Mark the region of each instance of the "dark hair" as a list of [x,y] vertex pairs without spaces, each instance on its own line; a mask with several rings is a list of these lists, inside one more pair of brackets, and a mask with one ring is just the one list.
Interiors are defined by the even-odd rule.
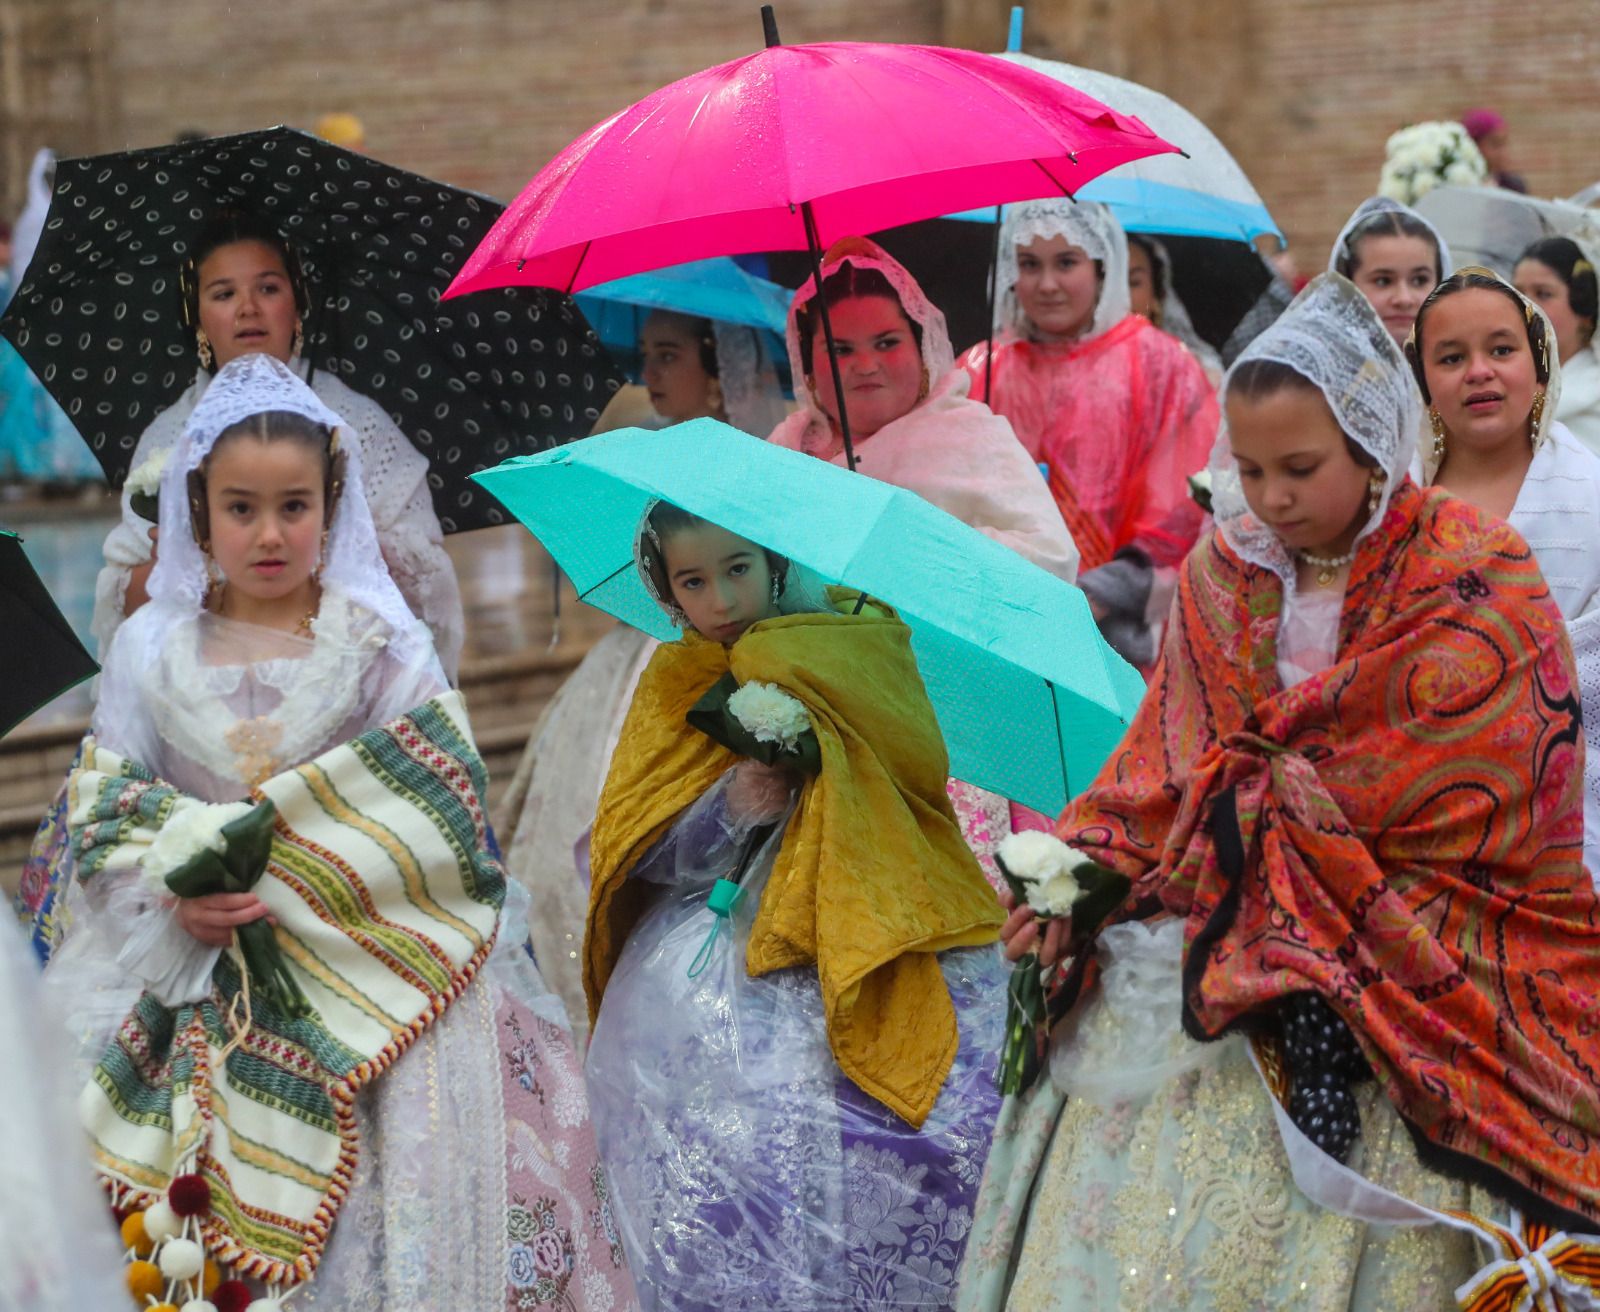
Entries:
[[[874,268],[860,268],[847,260],[823,279],[819,302],[831,308],[846,300],[861,297],[880,297],[893,301],[906,319],[919,351],[922,346],[922,326],[908,314],[895,289],[881,270]],[[814,296],[796,309],[796,323],[802,371],[807,376],[813,375],[813,343],[821,322],[818,296]]]
[[1360,263],[1358,251],[1360,243],[1371,237],[1410,237],[1424,240],[1434,252],[1434,270],[1436,278],[1443,278],[1442,255],[1437,235],[1429,225],[1417,216],[1397,210],[1386,210],[1372,214],[1352,229],[1346,237],[1336,258],[1335,271],[1343,276],[1353,279]]
[[1457,272],[1439,283],[1428,295],[1418,310],[1413,331],[1405,346],[1405,353],[1426,404],[1433,404],[1423,365],[1424,327],[1428,314],[1440,300],[1467,290],[1487,290],[1502,295],[1520,311],[1526,325],[1528,343],[1534,359],[1536,380],[1541,386],[1548,384],[1551,370],[1550,359],[1551,343],[1548,338],[1545,319],[1507,283],[1485,269],[1469,268]]
[[1600,287],[1595,269],[1576,242],[1566,237],[1550,237],[1536,242],[1523,251],[1516,263],[1533,259],[1554,271],[1567,288],[1570,306],[1576,317],[1589,320],[1589,338],[1593,337],[1596,325],[1600,320]]
[[[1286,389],[1313,393],[1326,402],[1321,387],[1288,364],[1278,360],[1251,358],[1239,362],[1228,375],[1224,397],[1236,395],[1245,400],[1259,401]],[[1377,469],[1380,461],[1345,432],[1346,447],[1355,463],[1364,468]]]
[[681,327],[698,348],[699,361],[705,373],[712,378],[718,378],[720,373],[714,328],[711,319],[666,309],[653,309],[647,319],[667,320]]
[[[663,554],[667,542],[685,530],[713,523],[668,502],[659,500],[651,509],[640,537],[640,556],[658,597],[669,602],[673,596]],[[786,557],[762,547],[769,569],[782,587],[787,579],[790,563]]]
[[1130,248],[1136,247],[1145,253],[1149,261],[1152,275],[1152,289],[1155,300],[1158,305],[1164,300],[1167,294],[1167,268],[1157,249],[1156,241],[1143,234],[1130,232],[1125,235]]
[[204,462],[188,474],[188,492],[193,530],[197,541],[205,548],[209,532],[209,505],[206,483],[211,458],[227,443],[247,437],[264,442],[278,440],[292,441],[316,451],[322,458],[324,477],[324,526],[330,524],[344,485],[347,456],[338,447],[332,430],[294,411],[266,410],[247,417],[221,430]]
[[188,256],[180,267],[179,284],[183,321],[193,339],[199,328],[199,270],[204,261],[219,249],[241,242],[259,242],[274,250],[281,257],[292,289],[297,313],[304,319],[309,314],[309,296],[303,269],[298,254],[273,224],[253,214],[231,209],[217,212],[209,218],[191,245]]

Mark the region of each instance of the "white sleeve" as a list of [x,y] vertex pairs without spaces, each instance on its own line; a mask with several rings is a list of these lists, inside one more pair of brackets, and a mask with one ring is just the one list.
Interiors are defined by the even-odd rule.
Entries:
[[[153,550],[148,531],[154,526],[133,511],[129,494],[125,487],[119,494],[120,518],[105,540],[103,551],[105,562],[97,577],[91,631],[102,659],[109,650],[112,639],[125,618],[126,593],[132,569],[151,561]],[[136,469],[149,458],[176,445],[184,420],[193,408],[194,400],[187,391],[174,405],[161,413],[146,428],[137,443],[129,469]]]
[[1585,739],[1583,804],[1584,818],[1584,861],[1591,878],[1600,890],[1600,601],[1592,599],[1584,612],[1567,623],[1576,668]]

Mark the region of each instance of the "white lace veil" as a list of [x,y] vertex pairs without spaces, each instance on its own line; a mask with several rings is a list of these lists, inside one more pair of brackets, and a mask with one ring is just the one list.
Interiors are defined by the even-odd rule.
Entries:
[[1062,237],[1101,264],[1103,273],[1101,288],[1091,325],[1079,340],[1088,341],[1105,333],[1130,314],[1127,241],[1121,225],[1109,209],[1100,203],[1059,198],[1024,202],[1006,207],[1000,238],[994,328],[997,334],[1008,331],[1020,338],[1032,337],[1036,331],[1023,311],[1014,289],[1019,276],[1017,252],[1040,238]]
[[264,353],[242,355],[219,371],[193,411],[174,452],[162,472],[159,509],[160,547],[149,585],[151,602],[193,614],[202,609],[210,581],[206,560],[195,538],[188,495],[188,475],[203,464],[221,433],[238,422],[265,411],[290,411],[336,431],[345,462],[344,486],[333,512],[321,573],[323,588],[334,588],[387,622],[396,635],[409,634],[418,625],[385,566],[366,498],[358,493],[364,486],[360,444],[342,418],[327,407],[290,367]]
[[[649,567],[645,547],[648,539],[659,558],[662,551],[660,540],[650,522],[651,514],[664,502],[658,498],[647,502],[634,536],[634,558],[636,569],[647,593],[674,626],[681,630],[688,628],[686,616],[670,595],[663,596]],[[824,582],[819,575],[789,559],[778,601],[778,611],[784,615],[827,612],[832,609]]]
[[[1535,316],[1543,322],[1547,354],[1544,363],[1548,376],[1544,385],[1545,401],[1538,424],[1531,436],[1531,448],[1537,452],[1549,439],[1551,431],[1557,422],[1556,415],[1561,393],[1562,372],[1554,329],[1543,310],[1519,291],[1503,276],[1486,266],[1468,265],[1454,272],[1461,274],[1477,274],[1491,278],[1508,289],[1523,308],[1524,316],[1531,322]],[[1420,461],[1424,483],[1431,483],[1437,471],[1439,462],[1434,455],[1431,443],[1424,442]],[[1411,338],[1415,342],[1415,328]]]
[[785,418],[787,412],[776,366],[762,332],[756,328],[714,320],[712,324],[720,385],[728,421],[731,425],[751,435],[764,438]]
[[[1370,220],[1387,213],[1403,214],[1426,228],[1432,235],[1438,249],[1441,281],[1453,272],[1452,256],[1448,244],[1435,225],[1409,206],[1385,196],[1373,196],[1364,201],[1357,207],[1341,230],[1331,249],[1327,267],[1328,271],[1348,275],[1351,238],[1358,237],[1358,230]],[[1383,235],[1389,235],[1386,229]]]
[[[944,314],[934,306],[908,271],[873,242],[863,238],[851,238],[836,244],[821,267],[824,282],[838,269],[847,263],[858,269],[875,269],[882,273],[895,292],[908,319],[917,324],[921,332],[921,355],[931,388],[936,389],[954,367],[954,355]],[[816,294],[815,278],[808,278],[793,296],[788,317],[787,342],[796,393],[814,416],[822,416],[809,387],[801,355],[798,315]],[[828,367],[824,348],[813,353],[814,370],[820,372]]]
[[1295,576],[1293,560],[1275,533],[1251,513],[1243,493],[1226,422],[1226,399],[1233,378],[1247,361],[1262,360],[1284,364],[1318,387],[1344,433],[1378,462],[1386,477],[1379,505],[1357,536],[1358,542],[1380,525],[1391,496],[1408,471],[1421,421],[1420,400],[1406,359],[1361,291],[1340,274],[1324,272],[1307,285],[1280,318],[1249,345],[1224,377],[1221,391],[1225,415],[1210,462],[1214,519],[1225,540],[1241,558],[1276,572],[1292,592]]

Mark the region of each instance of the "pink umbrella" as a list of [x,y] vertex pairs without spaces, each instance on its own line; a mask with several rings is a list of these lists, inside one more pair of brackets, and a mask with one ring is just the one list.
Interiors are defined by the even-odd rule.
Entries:
[[[571,292],[628,275],[711,256],[786,249],[810,249],[815,270],[823,248],[836,239],[951,212],[1072,191],[1101,173],[1128,161],[1177,149],[1140,123],[1053,79],[992,56],[952,48],[856,43],[781,46],[766,6],[768,49],[674,82],[588,131],[539,172],[488,232],[445,295],[509,285],[547,286]],[[823,313],[831,356],[833,332]]]

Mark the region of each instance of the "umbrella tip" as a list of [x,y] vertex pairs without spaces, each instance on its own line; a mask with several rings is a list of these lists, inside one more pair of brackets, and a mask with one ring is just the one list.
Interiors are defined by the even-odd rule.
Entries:
[[761,6],[761,15],[766,48],[772,48],[782,44],[779,34],[773,5],[767,4]]
[[1007,45],[1005,50],[1009,53],[1021,52],[1024,9],[1022,5],[1014,5],[1011,9]]

